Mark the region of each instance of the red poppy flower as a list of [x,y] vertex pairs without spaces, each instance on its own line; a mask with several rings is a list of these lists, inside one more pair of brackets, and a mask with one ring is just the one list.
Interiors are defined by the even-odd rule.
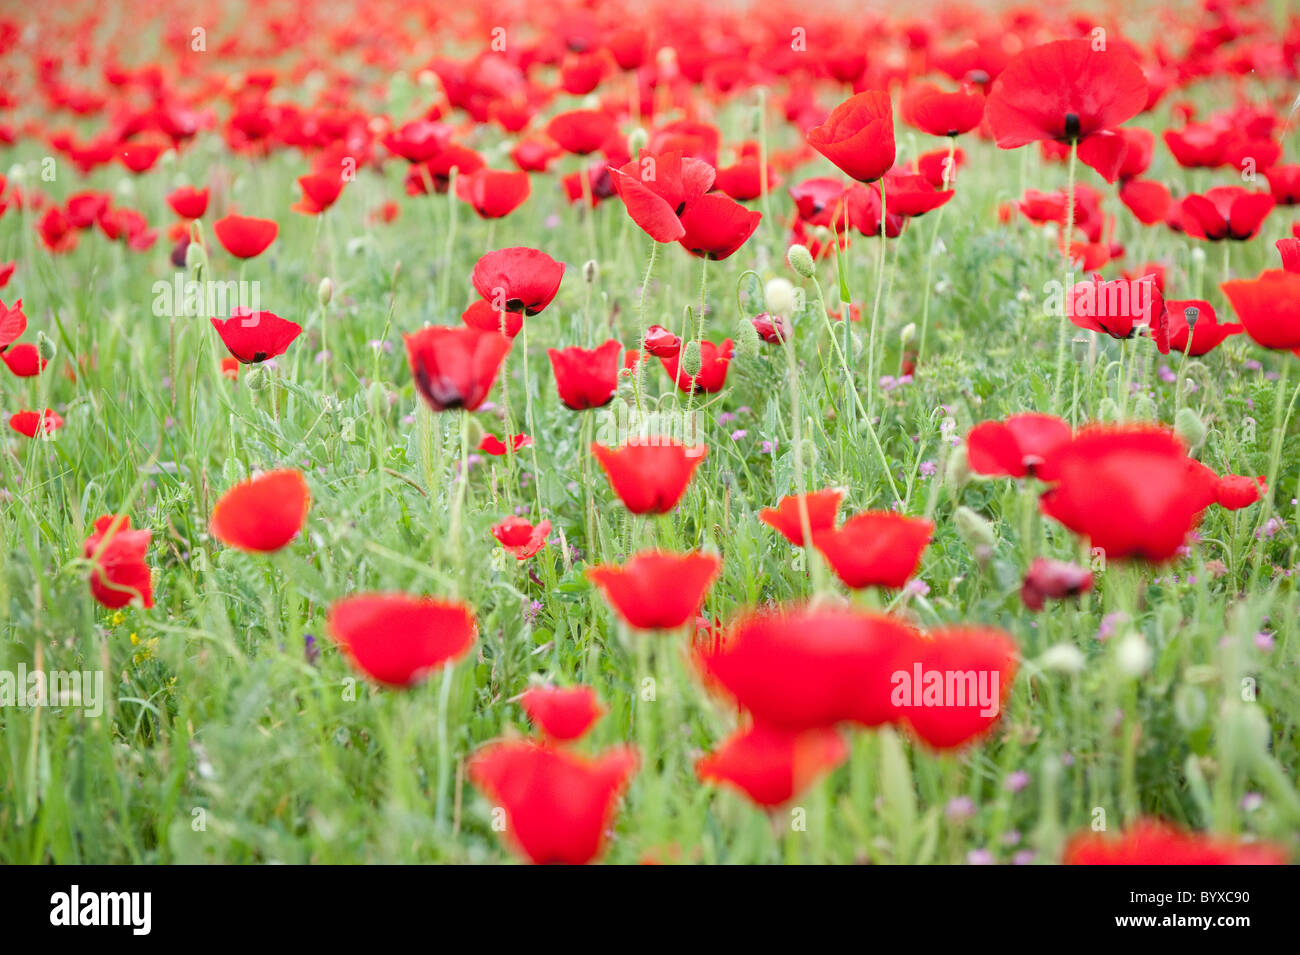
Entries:
[[253,311],[243,308],[235,308],[230,318],[224,320],[215,318],[210,321],[232,356],[244,364],[259,363],[283,354],[302,331],[301,325],[266,311]]
[[640,157],[619,168],[609,167],[611,184],[622,200],[631,219],[655,241],[666,243],[682,239],[687,234],[680,218],[705,196],[714,183],[715,171],[708,163],[698,159],[684,158],[680,152],[671,152],[655,155],[643,151]]
[[301,472],[295,469],[282,469],[268,472],[235,485],[224,493],[213,508],[210,526],[213,536],[228,546],[251,552],[273,552],[287,545],[301,530],[305,523],[311,500],[309,489]]
[[[737,201],[748,201],[757,199],[763,195],[763,171],[757,155],[740,158],[734,165],[717,169],[714,187]],[[781,185],[781,179],[769,165],[766,178],[766,186],[769,193]]]
[[1155,145],[1155,134],[1149,130],[1139,128],[1117,129],[1114,134],[1121,138],[1126,147],[1118,173],[1119,180],[1126,182],[1142,175],[1147,171],[1153,158]]
[[297,183],[302,192],[302,199],[292,206],[293,210],[308,215],[317,215],[329,208],[337,201],[345,184],[343,176],[333,170],[322,172],[314,172],[298,178]]
[[664,369],[675,382],[680,391],[700,393],[715,393],[721,390],[725,384],[729,363],[733,355],[733,343],[731,339],[726,339],[719,344],[703,340],[699,342],[700,368],[694,376],[689,375],[681,366],[681,355],[680,351],[670,357],[661,359]]
[[845,585],[857,589],[873,586],[901,588],[918,567],[921,555],[932,537],[934,526],[930,521],[885,511],[867,511],[850,518],[841,527],[812,532],[813,543]]
[[604,49],[588,53],[571,53],[566,56],[560,67],[560,86],[567,93],[577,96],[584,96],[595,89],[605,74],[614,64],[611,56]]
[[1300,163],[1290,165],[1275,165],[1267,170],[1266,177],[1269,184],[1271,194],[1277,204],[1287,206],[1300,204]]
[[594,110],[576,110],[557,115],[549,121],[546,127],[546,134],[567,152],[580,155],[596,152],[612,137],[618,133],[612,117],[603,112]]
[[1300,238],[1294,237],[1286,237],[1276,241],[1275,245],[1280,256],[1283,268],[1286,272],[1300,273]]
[[1042,611],[1047,599],[1060,599],[1077,596],[1091,589],[1093,582],[1092,573],[1086,568],[1064,561],[1035,557],[1023,580],[1020,594],[1022,602],[1027,608],[1035,612]]
[[1164,221],[1171,205],[1172,199],[1169,189],[1161,183],[1151,180],[1134,179],[1125,181],[1120,187],[1119,198],[1141,223],[1151,225]]
[[762,218],[761,212],[747,208],[724,195],[710,193],[691,205],[681,216],[679,221],[685,233],[678,242],[694,256],[715,260],[724,260],[736,252],[756,230]]
[[1078,148],[1078,160],[1096,171],[1109,183],[1115,182],[1120,176],[1129,147],[1123,136],[1117,131],[1104,130],[1096,133],[1080,141]]
[[1236,475],[1225,475],[1220,477],[1216,489],[1216,502],[1227,510],[1239,510],[1251,505],[1260,499],[1262,491],[1266,490],[1266,480],[1264,476],[1254,478]]
[[871,90],[852,96],[834,109],[825,123],[808,131],[807,142],[854,180],[864,183],[874,182],[893,166],[896,154],[891,100],[887,92]]
[[592,451],[606,473],[612,487],[626,508],[634,514],[666,513],[672,510],[680,500],[696,468],[706,456],[707,450],[703,445],[687,448],[677,441],[660,438],[631,439],[619,449],[612,449],[593,442]]
[[[848,207],[850,224],[865,236],[874,237],[880,234],[882,219],[881,201],[878,189],[860,185],[855,185],[845,192],[845,201]],[[886,238],[895,238],[901,234],[906,218],[891,206],[886,211],[884,226]],[[930,186],[926,194],[917,193],[925,201],[937,199],[936,205],[940,205],[952,196],[952,192],[938,193]],[[832,219],[831,225],[838,234],[841,230],[842,213]],[[892,197],[887,190],[886,203],[892,202]],[[888,175],[884,179],[888,185]]]
[[818,728],[796,731],[755,724],[732,734],[716,750],[696,761],[696,774],[701,781],[714,780],[731,786],[743,793],[757,805],[772,809],[785,805],[819,778],[842,764],[848,755],[848,747],[841,735],[834,728]]
[[643,344],[645,349],[649,354],[662,359],[677,356],[681,346],[681,339],[663,326],[656,324],[650,326],[643,336]]
[[10,372],[19,377],[33,377],[39,374],[48,364],[46,360],[40,357],[36,345],[29,343],[20,343],[0,351],[0,355]]
[[910,92],[904,99],[902,106],[904,119],[910,124],[932,135],[954,137],[978,127],[983,118],[985,101],[984,93],[976,87],[968,86],[956,92],[946,92],[931,84],[923,84]]
[[164,152],[169,148],[166,144],[159,142],[134,142],[124,144],[119,153],[119,157],[123,165],[132,172],[137,174],[145,172],[152,168]]
[[[4,288],[8,283],[12,276],[16,268],[17,262],[11,262],[7,263],[0,263],[0,288]],[[0,209],[2,209],[2,203],[0,203]]]
[[790,322],[785,316],[769,313],[761,313],[750,320],[755,331],[763,341],[769,344],[783,344],[791,339],[792,331]]
[[615,394],[619,369],[618,357],[622,346],[616,339],[610,339],[594,349],[585,349],[575,346],[547,351],[554,373],[558,392],[563,403],[570,409],[579,410],[601,407],[609,403]]
[[478,450],[491,456],[502,456],[510,452],[516,452],[535,443],[530,436],[521,433],[508,437],[509,446],[495,435],[489,434],[484,435],[478,446]]
[[494,309],[491,303],[483,298],[475,301],[465,309],[461,316],[463,323],[467,326],[488,331],[495,331],[503,334],[512,340],[522,328],[524,316],[522,312],[515,312]]
[[633,556],[620,565],[600,565],[587,568],[586,575],[601,590],[612,607],[630,627],[645,630],[680,628],[697,616],[707,591],[720,571],[721,562],[716,556],[697,552],[682,554],[648,551]]
[[[1106,281],[1095,275],[1093,279],[1074,283],[1067,301],[1067,315],[1074,324],[1084,329],[1107,334],[1116,339],[1131,338],[1139,325],[1150,326],[1162,353],[1168,353],[1167,326],[1164,322],[1165,305],[1152,277]],[[1163,329],[1166,336],[1162,342],[1159,335]]]
[[488,253],[481,257],[475,265],[472,278],[475,289],[494,309],[536,315],[545,309],[556,296],[566,267],[539,250],[521,247],[512,247]]
[[46,436],[50,435],[62,427],[64,423],[62,417],[47,407],[44,412],[30,411],[20,411],[13,414],[9,420],[9,424],[12,429],[30,438],[35,438],[38,432],[43,426],[43,431]]
[[483,403],[491,389],[500,366],[510,348],[510,340],[498,332],[471,327],[431,326],[403,337],[417,390],[434,411],[462,408],[467,411],[474,411]]
[[71,251],[77,245],[77,234],[67,217],[58,207],[48,208],[38,223],[38,230],[45,247],[53,253],[63,253]]
[[328,612],[328,629],[353,665],[371,679],[388,686],[402,688],[421,682],[430,672],[462,657],[469,651],[477,636],[477,626],[469,609],[458,603],[398,593],[370,593],[351,596],[334,602]]
[[590,760],[569,751],[528,742],[511,741],[493,743],[478,750],[469,762],[468,777],[495,804],[505,809],[507,841],[526,859],[536,864],[587,864],[603,850],[605,835],[612,825],[617,803],[638,763],[634,747],[615,747]]
[[1212,168],[1222,165],[1227,145],[1227,132],[1216,126],[1189,123],[1180,130],[1166,130],[1162,135],[1167,146],[1177,162],[1185,168],[1207,167]]
[[1239,241],[1249,240],[1258,234],[1265,218],[1275,205],[1273,197],[1267,193],[1251,192],[1240,186],[1214,187],[1202,195],[1188,195],[1181,202],[1181,222],[1186,233],[1191,237],[1213,241],[1228,239]]
[[90,589],[95,600],[109,609],[119,609],[138,597],[145,608],[154,606],[151,573],[145,558],[151,539],[151,531],[143,529],[132,530],[130,517],[106,515],[95,520],[94,533],[84,542],[83,557],[91,562]]
[[951,749],[965,745],[987,732],[999,717],[1016,673],[1018,648],[1013,639],[1004,632],[991,628],[958,628],[928,632],[915,645],[916,655],[910,667],[901,667],[891,675],[893,694],[891,699],[915,734],[933,749]]
[[1267,270],[1255,279],[1237,279],[1225,282],[1220,285],[1249,337],[1262,347],[1279,350],[1294,350],[1300,347],[1300,274],[1279,270]]
[[1202,512],[1215,498],[1216,475],[1187,455],[1184,447],[1172,432],[1159,427],[1142,425],[1122,426],[1093,425],[1082,428],[1071,441],[1050,452],[1038,470],[1038,477],[1055,485],[1041,495],[1041,511],[1084,537],[1111,559],[1133,557],[1158,562],[1174,557]]
[[[1241,323],[1229,323],[1219,324],[1214,308],[1207,302],[1199,300],[1170,301],[1165,302],[1169,320],[1169,337],[1171,349],[1194,356],[1201,356],[1219,346],[1227,337],[1245,331]],[[1188,315],[1190,309],[1196,309],[1194,321],[1189,326]]]
[[213,223],[213,228],[220,243],[231,255],[245,259],[256,257],[266,250],[278,235],[278,224],[272,220],[234,215],[229,215]]
[[776,530],[794,546],[804,546],[800,501],[802,497],[803,508],[807,513],[810,533],[815,536],[819,532],[833,529],[837,521],[838,511],[844,492],[833,488],[800,495],[792,495],[781,498],[776,508],[764,508],[759,515],[759,519]]
[[25,331],[27,327],[27,320],[22,308],[22,299],[17,299],[11,308],[0,301],[0,349],[4,349],[19,338]]
[[1063,860],[1066,865],[1283,865],[1287,863],[1287,852],[1283,847],[1262,843],[1246,843],[1202,833],[1185,832],[1159,820],[1140,820],[1116,837],[1089,831],[1073,836],[1065,847]]
[[526,172],[497,171],[484,168],[470,174],[457,177],[456,192],[458,198],[472,206],[480,218],[491,219],[504,217],[522,205],[530,193],[530,178]]
[[934,150],[920,155],[916,160],[916,171],[937,189],[946,189],[955,183],[957,171],[965,161],[965,152],[958,148],[953,151],[950,163],[947,149]]
[[408,122],[384,137],[384,145],[390,150],[413,164],[426,162],[445,149],[450,143],[452,129],[445,124],[423,119]]
[[581,738],[605,712],[597,699],[595,691],[591,686],[578,686],[567,688],[546,685],[531,687],[520,696],[521,706],[528,717],[549,738],[560,741],[571,741]]
[[794,201],[799,217],[810,225],[830,226],[839,201],[846,191],[844,185],[836,179],[825,177],[818,177],[805,180],[792,186],[787,190]]
[[187,219],[197,219],[202,217],[207,209],[209,198],[209,189],[205,187],[200,190],[190,186],[182,186],[171,192],[166,198],[168,204],[179,217]]
[[550,520],[544,520],[535,526],[523,517],[509,516],[493,525],[491,529],[492,534],[507,552],[520,561],[525,560],[536,554],[545,545],[552,526]]
[[1069,423],[1051,415],[1032,413],[1021,413],[1009,417],[1004,421],[985,421],[973,427],[967,437],[968,462],[974,472],[985,475],[1021,478],[1033,475],[1038,465],[1055,448],[1070,440],[1071,430]]
[[708,685],[723,691],[762,724],[799,731],[849,722],[871,727],[887,723],[899,716],[892,700],[891,675],[914,660],[920,635],[896,618],[841,608],[796,608],[744,616],[730,625],[720,639],[695,644],[696,661]]
[[1140,67],[1121,49],[1094,50],[1090,39],[1071,39],[1050,42],[1024,50],[1012,59],[994,81],[984,111],[998,147],[1008,149],[1043,140],[1066,142],[1081,140],[1100,131],[1114,129],[1143,110],[1148,103],[1148,83]]
[[460,176],[470,175],[486,166],[483,158],[474,150],[455,144],[451,144],[426,161],[409,167],[404,183],[407,194],[412,196],[429,194],[431,188],[434,193],[441,195],[448,191],[453,170]]

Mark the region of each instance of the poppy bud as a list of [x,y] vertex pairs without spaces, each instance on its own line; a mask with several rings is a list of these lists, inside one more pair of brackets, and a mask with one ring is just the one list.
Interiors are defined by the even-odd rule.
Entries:
[[944,478],[949,490],[954,492],[958,491],[969,482],[971,475],[966,447],[964,445],[953,449],[948,456]]
[[1136,678],[1144,674],[1150,667],[1153,656],[1152,650],[1140,634],[1133,631],[1123,638],[1116,647],[1116,664],[1122,674],[1132,678]]
[[269,374],[261,364],[258,364],[247,373],[244,380],[246,386],[253,391],[258,391],[266,388],[269,384]]
[[185,269],[200,276],[206,265],[206,257],[200,244],[192,241],[186,246],[185,253]]
[[1115,401],[1111,397],[1106,397],[1099,403],[1098,410],[1098,420],[1103,421],[1118,421],[1120,417],[1119,408]]
[[317,293],[317,298],[320,305],[323,309],[332,299],[332,280],[327,276],[322,279],[318,286]]
[[899,336],[900,344],[905,345],[911,342],[915,337],[917,331],[917,327],[915,323],[908,323],[900,329]]
[[57,352],[57,347],[54,341],[47,336],[43,330],[38,332],[37,337],[37,348],[40,358],[47,362],[53,359]]
[[751,320],[742,316],[738,324],[736,352],[736,357],[746,360],[751,359],[758,354],[760,347],[760,338]]
[[778,277],[770,280],[765,284],[764,297],[768,311],[785,315],[789,315],[793,312],[795,304],[795,297],[794,286],[787,279]]
[[584,263],[582,270],[584,279],[588,284],[592,284],[599,278],[600,272],[599,265],[596,260],[589,260]]
[[1068,675],[1078,674],[1084,669],[1085,659],[1082,653],[1073,644],[1063,643],[1048,648],[1039,658],[1039,665],[1045,670]]
[[954,520],[959,534],[982,562],[990,555],[996,543],[996,535],[991,524],[969,507],[961,506],[954,512]]
[[691,340],[685,344],[682,353],[680,370],[688,378],[693,378],[698,375],[702,366],[701,346],[698,341]]
[[1143,394],[1138,397],[1135,402],[1134,413],[1134,417],[1138,419],[1151,421],[1157,419],[1158,415],[1157,409],[1154,401],[1149,395]]
[[801,244],[793,244],[787,252],[787,260],[791,267],[800,275],[805,278],[812,278],[815,273],[815,267],[813,259],[807,247]]
[[1204,723],[1208,707],[1204,691],[1195,686],[1185,684],[1175,693],[1173,709],[1175,717],[1180,726],[1186,730],[1193,731],[1199,729]]
[[1175,434],[1192,450],[1198,448],[1204,440],[1206,435],[1206,428],[1200,417],[1191,409],[1184,407],[1175,414],[1174,427]]
[[1247,755],[1247,762],[1251,757],[1265,755],[1268,749],[1271,733],[1268,721],[1258,706],[1235,703],[1227,706],[1221,713],[1218,726],[1218,735],[1230,752]]

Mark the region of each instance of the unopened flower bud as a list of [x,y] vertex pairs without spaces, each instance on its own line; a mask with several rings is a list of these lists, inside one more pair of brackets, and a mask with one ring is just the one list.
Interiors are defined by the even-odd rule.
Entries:
[[253,367],[244,377],[244,382],[250,391],[258,391],[267,387],[270,383],[270,376],[266,369],[260,364]]
[[793,312],[795,303],[795,293],[793,284],[783,277],[779,277],[769,280],[766,284],[764,290],[764,297],[767,311],[789,316]]
[[693,378],[700,372],[702,365],[701,347],[698,341],[692,340],[684,344],[681,356],[680,369],[688,377]]
[[915,338],[917,331],[917,327],[915,323],[908,323],[901,328],[899,334],[900,344],[905,345],[909,343]]
[[801,244],[795,244],[790,247],[787,253],[787,260],[793,270],[805,278],[812,278],[815,273],[815,266],[812,256],[807,247]]
[[1132,632],[1119,641],[1116,647],[1116,665],[1122,674],[1131,678],[1136,678],[1146,673],[1152,663],[1153,652],[1140,633]]
[[757,356],[761,345],[761,340],[758,332],[755,328],[752,320],[743,317],[738,321],[737,332],[737,340],[735,350],[735,356],[742,360],[748,360]]
[[322,308],[329,304],[332,298],[333,287],[331,279],[327,276],[321,280],[318,286],[317,293],[317,298],[319,303]]
[[46,362],[52,360],[57,353],[57,344],[42,330],[37,332],[37,349],[39,357]]
[[1120,417],[1118,405],[1111,397],[1106,397],[1098,404],[1098,419],[1102,421],[1117,421]]
[[1061,643],[1050,647],[1042,653],[1038,661],[1040,666],[1045,670],[1070,675],[1078,674],[1084,669],[1085,659],[1081,651],[1071,643]]
[[996,534],[991,524],[984,518],[969,507],[959,506],[954,513],[954,521],[959,535],[977,554],[990,555],[996,543]]
[[951,450],[946,463],[944,479],[947,488],[952,492],[958,491],[969,482],[971,475],[966,447],[962,445]]
[[1174,421],[1174,430],[1176,435],[1186,444],[1189,449],[1194,450],[1200,446],[1206,437],[1206,428],[1200,417],[1191,409],[1186,407],[1181,409],[1176,413]]

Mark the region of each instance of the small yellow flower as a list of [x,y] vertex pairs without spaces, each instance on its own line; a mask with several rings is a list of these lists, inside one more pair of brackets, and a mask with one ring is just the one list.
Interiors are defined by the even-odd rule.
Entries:
[[133,646],[138,646],[140,642],[138,636],[137,632],[132,632],[129,636],[129,640]]
[[125,615],[120,611],[116,611],[111,619],[112,626],[119,626],[125,621]]

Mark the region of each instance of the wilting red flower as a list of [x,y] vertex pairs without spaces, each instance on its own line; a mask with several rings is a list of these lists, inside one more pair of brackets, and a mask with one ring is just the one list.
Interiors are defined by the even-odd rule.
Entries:
[[763,341],[769,344],[783,344],[791,339],[792,330],[789,320],[782,315],[770,313],[761,313],[752,318],[751,322],[756,332]]
[[1041,496],[1042,512],[1089,539],[1093,548],[1100,548],[1110,560],[1132,557],[1158,562],[1175,556],[1206,506],[1215,500],[1216,475],[1189,456],[1173,432],[1149,425],[1116,426],[1094,425],[1082,428],[1071,441],[1054,449],[1037,470],[1040,479],[1055,484]]
[[1225,475],[1220,477],[1216,486],[1215,495],[1217,503],[1225,509],[1235,511],[1249,506],[1260,499],[1262,491],[1266,490],[1266,480],[1264,476],[1254,478],[1247,476]]
[[491,529],[492,534],[507,552],[520,561],[525,560],[536,554],[545,545],[552,526],[550,520],[544,520],[535,526],[523,517],[509,516],[493,525]]
[[633,556],[620,565],[600,565],[587,568],[586,575],[601,590],[612,607],[629,626],[645,630],[659,629],[670,630],[683,626],[697,616],[706,593],[720,570],[721,562],[716,556],[697,552],[682,554],[648,551]]
[[[1219,324],[1214,308],[1207,302],[1199,300],[1170,301],[1166,302],[1169,325],[1170,348],[1194,356],[1202,356],[1217,347],[1228,337],[1245,331],[1241,323]],[[1194,320],[1189,324],[1189,315],[1192,309],[1196,310]]]
[[469,779],[495,803],[505,808],[507,840],[522,856],[536,864],[587,864],[602,852],[606,832],[612,825],[617,802],[638,764],[634,747],[613,747],[592,760],[566,750],[522,741],[492,743],[475,752],[468,767]]
[[1010,416],[1004,421],[985,421],[973,427],[967,437],[968,462],[974,472],[985,475],[1021,478],[1033,475],[1038,465],[1053,449],[1070,440],[1071,430],[1069,423],[1051,415],[1030,412]]
[[1069,865],[1282,865],[1287,863],[1287,852],[1283,847],[1262,843],[1244,843],[1231,839],[1180,830],[1162,821],[1148,819],[1137,822],[1117,837],[1089,831],[1073,836],[1065,847],[1063,862]]
[[90,588],[94,599],[106,608],[117,609],[139,598],[146,609],[154,606],[150,568],[144,560],[151,540],[151,531],[143,529],[133,530],[129,516],[104,515],[96,520],[93,534],[84,542],[83,557],[91,561]]
[[305,523],[311,500],[309,489],[301,472],[295,469],[282,469],[268,472],[235,485],[225,492],[213,508],[210,526],[213,536],[228,546],[251,552],[273,552],[287,545],[301,530]]
[[891,675],[892,689],[891,701],[917,736],[934,749],[950,749],[962,746],[981,736],[997,721],[1017,671],[1017,645],[1009,635],[997,629],[957,627],[933,631],[919,638],[915,645],[915,657],[909,667],[901,667]]
[[1143,72],[1128,54],[1118,49],[1094,50],[1090,39],[1070,39],[1050,42],[1024,50],[1012,59],[994,81],[986,103],[985,115],[998,146],[1006,150],[1044,139],[1069,143],[1119,126],[1146,108],[1149,86]]
[[1077,596],[1091,589],[1093,578],[1090,571],[1073,563],[1036,556],[1024,578],[1020,594],[1023,604],[1029,609],[1036,612],[1042,610],[1047,599],[1058,599]]
[[714,184],[715,169],[702,160],[682,156],[681,152],[671,152],[655,155],[643,152],[641,157],[619,168],[609,167],[611,184],[622,200],[631,219],[654,240],[663,243],[681,240],[687,234],[680,218],[704,196]]
[[182,186],[172,191],[166,198],[168,204],[179,217],[187,219],[197,219],[202,217],[207,209],[209,198],[209,189],[205,187],[201,190],[191,186]]
[[1187,195],[1181,202],[1181,222],[1186,233],[1194,238],[1216,241],[1227,239],[1243,241],[1253,238],[1259,231],[1264,220],[1274,207],[1275,201],[1269,193],[1252,192],[1238,186],[1214,187],[1202,195]]
[[48,408],[41,412],[24,410],[14,413],[9,420],[9,424],[12,429],[30,438],[35,438],[39,430],[43,431],[46,436],[63,427],[63,417]]
[[527,199],[530,193],[530,178],[526,172],[497,171],[484,168],[458,178],[456,182],[456,193],[458,198],[472,206],[481,218],[492,219],[504,217],[517,208]]
[[662,359],[677,356],[681,346],[681,339],[663,326],[656,324],[649,327],[643,336],[643,342],[645,349],[649,354]]
[[328,615],[329,631],[355,667],[376,682],[394,687],[409,687],[421,681],[432,671],[462,657],[469,651],[477,636],[477,626],[469,609],[458,603],[400,593],[369,593],[347,597],[333,602]]
[[40,357],[37,347],[30,343],[20,343],[7,348],[0,352],[0,356],[13,374],[19,377],[33,377],[39,374],[48,364],[46,360]]
[[258,256],[268,248],[278,235],[278,224],[273,220],[241,216],[232,214],[215,222],[213,228],[218,240],[228,253],[239,258],[247,259]]
[[593,688],[585,685],[567,688],[546,685],[530,687],[520,698],[521,705],[530,720],[552,739],[560,741],[570,741],[581,738],[604,713]]
[[534,441],[530,436],[522,433],[509,436],[508,444],[492,434],[485,434],[478,446],[479,451],[492,456],[503,456],[510,452],[516,452],[525,447],[532,445]]
[[619,449],[612,449],[593,442],[592,451],[606,473],[613,489],[628,510],[635,514],[667,513],[675,507],[683,495],[695,469],[704,459],[708,450],[702,445],[689,448],[674,440],[659,438],[631,439]]
[[1244,327],[1247,335],[1262,347],[1280,350],[1293,350],[1300,347],[1300,274],[1279,270],[1267,270],[1255,279],[1237,279],[1224,282],[1220,286]]
[[935,526],[930,521],[885,511],[867,511],[852,517],[837,529],[833,528],[813,532],[813,543],[845,585],[857,589],[873,586],[901,588],[918,567],[921,555],[931,538]]
[[522,247],[512,247],[488,253],[479,259],[473,271],[473,285],[480,295],[489,302],[494,310],[536,315],[546,308],[554,298],[560,286],[565,266],[539,250]]
[[346,182],[340,173],[332,171],[314,172],[298,178],[297,182],[303,194],[302,200],[292,206],[293,210],[308,215],[317,215],[329,208],[337,201]]
[[686,209],[679,220],[684,232],[678,242],[694,256],[715,260],[724,260],[736,252],[749,238],[757,228],[763,213],[745,207],[724,195],[712,193],[703,197]]
[[[1075,325],[1088,330],[1105,333],[1116,339],[1126,339],[1132,337],[1138,325],[1146,325],[1151,328],[1162,353],[1168,352],[1167,325],[1163,323],[1165,309],[1162,297],[1151,277],[1103,281],[1098,274],[1093,279],[1074,283],[1067,300],[1067,315]],[[1166,336],[1162,343],[1159,336],[1162,327]]]
[[474,411],[483,403],[491,389],[500,366],[510,348],[510,340],[498,332],[471,327],[431,326],[403,337],[417,390],[434,411],[462,408],[467,411]]
[[211,323],[232,356],[244,364],[259,363],[283,354],[302,331],[301,325],[267,311],[253,311],[243,308],[234,308],[229,319],[211,318]]
[[689,375],[681,366],[682,356],[680,351],[670,357],[660,359],[664,368],[682,392],[693,392],[715,393],[721,390],[725,384],[729,363],[733,354],[733,343],[730,338],[718,344],[703,340],[699,342],[700,368],[694,376]]
[[585,349],[575,346],[547,351],[554,372],[557,388],[562,401],[569,409],[580,410],[601,407],[609,403],[615,394],[619,369],[618,357],[622,346],[616,339],[610,339],[594,349]]
[[805,545],[802,523],[800,502],[801,498],[808,517],[810,533],[815,536],[819,531],[831,530],[835,527],[839,508],[843,495],[841,490],[833,488],[800,495],[783,496],[776,508],[766,508],[760,511],[759,519],[776,530],[795,546]]
[[696,761],[696,773],[701,781],[714,780],[730,785],[742,792],[760,807],[777,808],[787,803],[823,775],[838,767],[848,757],[848,747],[839,732],[832,728],[818,728],[796,731],[755,724],[732,734],[716,750]]
[[484,299],[478,299],[468,306],[462,314],[462,321],[467,326],[502,333],[512,340],[522,328],[524,316],[522,311],[516,312],[495,309],[490,302]]
[[838,608],[813,609],[799,608],[744,616],[730,625],[720,639],[695,644],[696,661],[708,684],[725,692],[762,724],[796,730],[830,727],[843,721],[875,727],[893,720],[900,714],[891,701],[891,675],[914,660],[920,636],[914,629],[891,617]]
[[931,84],[922,84],[907,95],[903,101],[903,116],[908,123],[932,135],[954,137],[978,127],[983,117],[985,100],[984,93],[977,88],[968,86],[956,92],[947,92]]
[[852,96],[834,109],[825,123],[808,131],[807,142],[854,180],[864,183],[874,182],[893,166],[896,154],[891,100],[887,92],[871,90]]
[[617,129],[611,117],[606,113],[594,110],[577,110],[557,115],[548,122],[546,129],[547,135],[566,151],[573,154],[584,155],[597,151],[612,137],[617,134]]
[[0,300],[0,349],[5,349],[25,332],[27,325],[27,320],[22,308],[22,299],[17,299],[12,307],[7,306]]

